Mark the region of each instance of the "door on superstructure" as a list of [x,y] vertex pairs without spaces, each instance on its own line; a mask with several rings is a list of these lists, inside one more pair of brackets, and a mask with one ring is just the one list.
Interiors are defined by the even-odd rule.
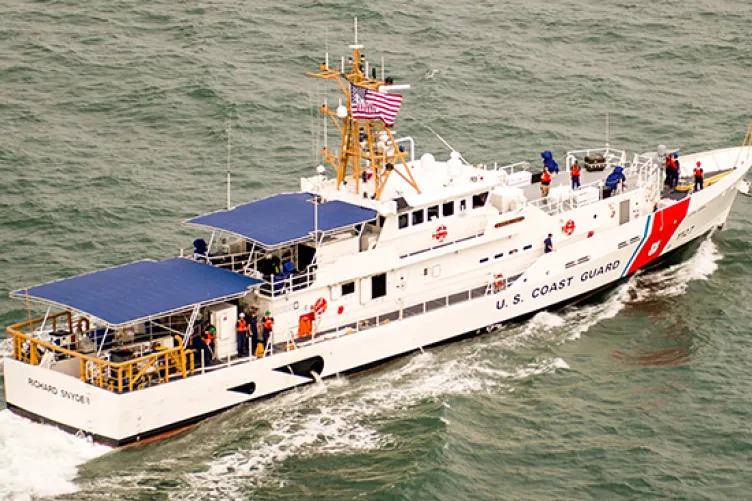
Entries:
[[365,278],[362,278],[360,282],[360,302],[364,305],[370,302],[370,301],[379,299],[387,295],[387,273],[382,273]]
[[630,200],[628,199],[620,202],[620,215],[619,224],[622,225],[630,221]]

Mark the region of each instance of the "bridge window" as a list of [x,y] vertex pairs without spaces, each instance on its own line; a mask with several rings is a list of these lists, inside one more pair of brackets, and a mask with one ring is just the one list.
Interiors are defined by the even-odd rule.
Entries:
[[454,213],[454,201],[449,201],[451,202],[447,202],[442,205],[442,212],[444,217],[452,216]]
[[479,194],[473,195],[473,208],[479,208],[484,207],[488,198],[488,192],[484,192]]
[[382,274],[378,275],[375,275],[371,277],[372,282],[371,286],[372,290],[372,299],[376,299],[385,296],[387,292],[386,281],[386,274]]
[[346,282],[348,283],[343,283],[341,287],[342,289],[342,296],[353,294],[355,291],[355,283],[353,282]]
[[409,218],[407,213],[403,213],[398,216],[398,225],[399,229],[406,228],[409,224]]
[[412,224],[415,225],[422,224],[424,221],[424,212],[422,209],[420,210],[413,211],[412,216]]
[[427,219],[430,223],[433,219],[438,219],[439,217],[439,207],[440,206],[436,205],[427,208]]

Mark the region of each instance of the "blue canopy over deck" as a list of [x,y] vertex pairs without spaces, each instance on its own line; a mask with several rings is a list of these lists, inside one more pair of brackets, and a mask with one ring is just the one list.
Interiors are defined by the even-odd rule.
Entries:
[[[232,233],[267,248],[273,248],[310,239],[316,229],[314,195],[307,193],[290,193],[277,195],[238,206],[230,210],[224,210],[186,220],[185,224],[200,226]],[[324,232],[347,228],[375,219],[378,214],[375,210],[341,201],[336,200],[318,203],[318,230]]]
[[211,303],[242,296],[253,286],[262,281],[206,264],[180,258],[161,261],[144,260],[124,265],[11,292],[11,297],[28,298],[78,311],[97,318],[114,327],[134,323],[188,309],[198,304]]

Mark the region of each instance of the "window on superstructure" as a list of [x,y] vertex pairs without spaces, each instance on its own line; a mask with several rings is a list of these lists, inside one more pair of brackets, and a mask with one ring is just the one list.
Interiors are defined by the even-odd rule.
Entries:
[[423,209],[419,210],[413,211],[412,216],[412,225],[416,225],[421,224],[423,223],[425,218],[424,219],[425,214]]
[[528,250],[532,249],[532,245],[530,244],[529,244],[525,246],[524,245],[523,250]]
[[355,283],[353,282],[349,282],[347,283],[343,283],[341,287],[342,293],[341,291],[342,296],[353,294],[355,291]]
[[379,216],[378,221],[378,226],[381,228],[383,228],[385,221],[385,216]]
[[503,253],[499,253],[494,256],[495,259],[499,259],[499,258],[503,257]]
[[439,207],[440,206],[436,205],[427,208],[427,219],[430,223],[433,219],[438,219],[439,217]]
[[372,292],[372,299],[376,299],[385,296],[387,292],[386,279],[386,274],[381,274],[372,276],[372,282],[371,286]]
[[465,210],[466,210],[467,204],[467,203],[466,199],[461,199],[459,205],[459,211],[461,212]]
[[442,205],[442,213],[444,217],[452,216],[454,213],[454,201],[450,201],[445,203]]
[[403,213],[398,216],[398,225],[399,229],[406,228],[409,224],[409,216],[407,213]]
[[479,194],[473,195],[473,208],[480,208],[485,206],[488,196],[488,192],[484,192]]
[[482,263],[480,264],[488,262],[489,258],[487,257],[480,259],[480,263]]

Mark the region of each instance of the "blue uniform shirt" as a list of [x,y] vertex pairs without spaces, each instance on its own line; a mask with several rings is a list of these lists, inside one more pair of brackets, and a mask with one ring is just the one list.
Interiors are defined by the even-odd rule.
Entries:
[[550,237],[547,237],[544,241],[544,252],[547,253],[551,252],[553,250],[553,246],[552,241]]

